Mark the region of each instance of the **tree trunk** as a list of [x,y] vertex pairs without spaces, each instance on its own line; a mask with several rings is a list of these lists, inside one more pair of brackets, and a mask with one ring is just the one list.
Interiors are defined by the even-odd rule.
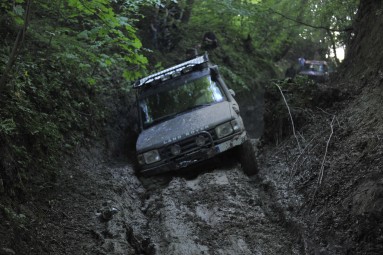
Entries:
[[17,34],[17,36],[13,46],[12,51],[9,57],[8,62],[5,69],[0,81],[0,91],[4,91],[5,87],[6,84],[8,80],[14,64],[19,54],[19,52],[23,44],[28,26],[29,25],[29,21],[31,10],[32,0],[28,0],[26,4],[26,7],[24,19],[24,24]]
[[[280,61],[283,57],[284,58],[291,48],[292,46],[290,38],[294,37],[296,35],[292,32],[293,31],[289,32],[288,38],[286,40],[284,47],[273,57],[273,61],[276,62]],[[301,0],[299,9],[300,11],[297,16],[296,21],[297,22],[302,22],[305,12],[307,4],[308,4],[308,0]]]
[[336,47],[335,41],[332,33],[328,28],[327,33],[330,39],[332,47],[332,49],[334,53],[334,58],[336,62],[337,65],[341,64],[340,63],[340,62],[337,56]]
[[350,45],[346,53],[346,57],[342,67],[345,72],[360,76],[368,71],[368,76],[375,74],[379,71],[383,63],[383,55],[380,53],[383,52],[383,43],[382,45],[383,36],[380,29],[383,27],[383,5],[382,1],[370,0],[361,0],[353,27],[354,28]]
[[188,23],[190,19],[192,10],[194,4],[194,0],[186,0],[186,7],[185,7],[183,15],[181,20],[183,24],[184,23]]

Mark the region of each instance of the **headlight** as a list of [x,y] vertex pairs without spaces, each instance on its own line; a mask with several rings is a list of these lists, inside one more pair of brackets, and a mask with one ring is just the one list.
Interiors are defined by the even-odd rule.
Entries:
[[140,164],[141,163],[151,164],[161,160],[161,158],[159,154],[158,150],[154,150],[143,153],[143,154],[138,156]]
[[221,138],[229,135],[233,133],[233,128],[230,122],[226,122],[228,123],[225,123],[216,127],[215,130],[216,133],[218,138]]
[[241,128],[237,121],[236,120],[232,120],[234,121],[231,121],[231,124],[233,128],[234,132],[236,132],[240,130]]

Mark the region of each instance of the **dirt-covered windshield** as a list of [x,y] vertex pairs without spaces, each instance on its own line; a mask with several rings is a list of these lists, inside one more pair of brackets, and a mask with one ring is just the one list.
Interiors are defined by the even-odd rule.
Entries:
[[150,95],[140,100],[139,105],[142,118],[143,126],[147,127],[153,124],[174,116],[177,114],[191,110],[200,107],[223,101],[225,98],[224,94],[219,86],[217,82],[213,81],[210,75],[209,75],[189,81],[177,86],[173,86],[168,89],[155,94]]
[[321,63],[305,63],[304,66],[303,71],[310,71],[319,72],[324,73],[322,72],[327,72],[328,70],[327,66]]

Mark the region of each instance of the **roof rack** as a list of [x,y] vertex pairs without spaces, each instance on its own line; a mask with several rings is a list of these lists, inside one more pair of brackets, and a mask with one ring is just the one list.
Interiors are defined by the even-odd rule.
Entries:
[[208,62],[208,56],[206,52],[204,55],[195,58],[190,60],[174,66],[156,73],[140,79],[134,83],[133,88],[138,88],[144,85],[149,84],[155,81],[160,80],[167,80],[171,75],[176,74],[185,73],[192,70],[188,68],[198,66],[207,62]]
[[323,60],[305,60],[305,63],[319,64],[326,63],[327,65],[327,62]]

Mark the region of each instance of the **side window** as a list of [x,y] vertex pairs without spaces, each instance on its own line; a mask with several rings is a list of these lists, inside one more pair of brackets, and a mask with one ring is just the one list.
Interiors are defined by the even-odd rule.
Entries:
[[148,106],[147,102],[142,101],[139,103],[140,113],[141,111],[142,120],[144,124],[149,123],[153,121],[152,115]]
[[211,84],[210,88],[212,93],[212,97],[214,98],[216,102],[220,102],[224,100],[223,94],[218,85],[217,82],[216,82],[212,80],[211,83]]
[[207,76],[202,79],[197,80],[195,84],[196,93],[195,94],[195,105],[208,104],[210,104],[214,102],[220,102],[224,100],[223,94],[218,85],[212,78],[211,76]]

